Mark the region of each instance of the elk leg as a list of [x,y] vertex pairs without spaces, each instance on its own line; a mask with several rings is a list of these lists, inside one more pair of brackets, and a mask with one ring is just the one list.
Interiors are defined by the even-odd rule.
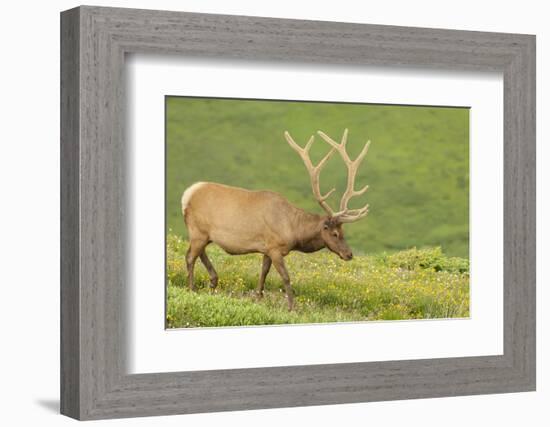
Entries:
[[203,264],[207,270],[210,276],[211,285],[209,286],[213,289],[217,288],[218,281],[218,277],[217,273],[214,268],[206,253],[206,249],[204,249],[202,253],[200,255],[200,259]]
[[197,240],[191,240],[189,248],[186,255],[186,262],[188,273],[188,285],[191,290],[195,290],[194,279],[194,268],[195,262],[197,258],[203,251],[206,246],[207,241]]
[[284,262],[284,258],[279,254],[271,256],[272,262],[282,279],[285,287],[287,299],[288,299],[288,303],[289,311],[292,311],[294,304],[294,300],[292,288],[291,288],[289,275]]
[[272,262],[271,258],[269,256],[265,255],[263,257],[262,267],[257,293],[258,298],[262,298],[263,296],[265,281],[270,269]]

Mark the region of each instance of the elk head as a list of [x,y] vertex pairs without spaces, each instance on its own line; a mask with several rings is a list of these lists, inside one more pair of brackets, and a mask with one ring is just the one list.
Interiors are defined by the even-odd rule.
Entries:
[[[346,150],[348,129],[345,129],[339,144],[323,132],[318,131],[319,136],[329,144],[332,148],[317,165],[313,165],[309,156],[309,151],[314,141],[314,136],[311,136],[305,147],[301,148],[285,130],[285,137],[290,146],[297,152],[302,159],[310,177],[312,191],[317,201],[327,214],[322,220],[321,236],[327,248],[345,260],[352,260],[352,252],[344,238],[342,224],[354,222],[368,215],[368,204],[359,209],[351,209],[347,206],[352,197],[363,195],[368,190],[368,185],[359,190],[355,190],[355,179],[358,168],[368,151],[370,141],[367,142],[355,160],[351,160]],[[348,172],[346,189],[342,196],[338,211],[334,212],[327,202],[328,197],[335,191],[335,187],[324,195],[321,194],[319,178],[322,169],[335,152],[339,153],[347,168]]]

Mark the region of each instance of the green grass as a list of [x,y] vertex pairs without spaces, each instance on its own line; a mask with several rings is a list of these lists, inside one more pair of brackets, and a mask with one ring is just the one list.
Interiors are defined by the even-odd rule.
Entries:
[[[253,189],[267,189],[279,192],[295,205],[312,212],[322,212],[311,194],[309,179],[302,162],[283,137],[284,130],[288,130],[299,144],[304,145],[310,135],[321,129],[338,141],[345,127],[349,128],[349,150],[352,157],[356,156],[368,138],[372,141],[369,152],[358,173],[356,188],[369,184],[368,193],[351,202],[351,207],[361,206],[367,202],[371,205],[368,217],[356,223],[345,225],[347,239],[356,254],[391,253],[414,247],[441,247],[446,255],[468,257],[469,143],[469,110],[464,108],[450,108],[374,105],[203,99],[168,97],[166,105],[167,164],[166,211],[167,227],[180,236],[187,237],[181,214],[180,201],[182,191],[196,181],[211,181]],[[340,157],[334,155],[321,175],[322,192],[336,186],[337,191],[328,201],[337,209],[339,197],[345,188],[346,172]],[[312,157],[317,162],[329,149],[318,136],[312,150]]]
[[348,262],[342,261],[333,254],[323,251],[313,254],[292,253],[285,258],[295,294],[296,310],[289,313],[281,280],[273,269],[268,276],[264,298],[258,301],[255,294],[261,267],[261,255],[230,256],[214,245],[209,246],[207,252],[219,275],[219,284],[215,293],[210,290],[207,272],[198,260],[195,268],[197,292],[188,291],[184,258],[188,243],[173,233],[167,236],[167,323],[170,328],[337,322],[348,321],[443,318],[469,317],[469,265],[466,259],[445,256],[439,248],[411,249],[397,253],[372,256],[358,256]]

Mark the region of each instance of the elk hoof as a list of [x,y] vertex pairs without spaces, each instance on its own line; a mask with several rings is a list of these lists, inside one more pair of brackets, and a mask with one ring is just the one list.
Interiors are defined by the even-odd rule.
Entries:
[[259,300],[263,299],[264,295],[263,291],[257,291],[256,294],[257,299],[259,299]]

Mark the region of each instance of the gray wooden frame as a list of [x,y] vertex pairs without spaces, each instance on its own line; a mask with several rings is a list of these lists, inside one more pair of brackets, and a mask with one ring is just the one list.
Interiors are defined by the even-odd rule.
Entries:
[[[535,389],[535,36],[525,35],[277,19],[82,6],[61,13],[61,413],[79,419],[93,419],[300,406],[489,393],[528,391]],[[127,375],[125,368],[125,299],[127,238],[125,191],[126,187],[124,54],[137,52],[175,54],[189,56],[293,61],[297,63],[410,66],[457,70],[486,70],[503,72],[504,84],[504,355],[492,356],[205,371]]]

